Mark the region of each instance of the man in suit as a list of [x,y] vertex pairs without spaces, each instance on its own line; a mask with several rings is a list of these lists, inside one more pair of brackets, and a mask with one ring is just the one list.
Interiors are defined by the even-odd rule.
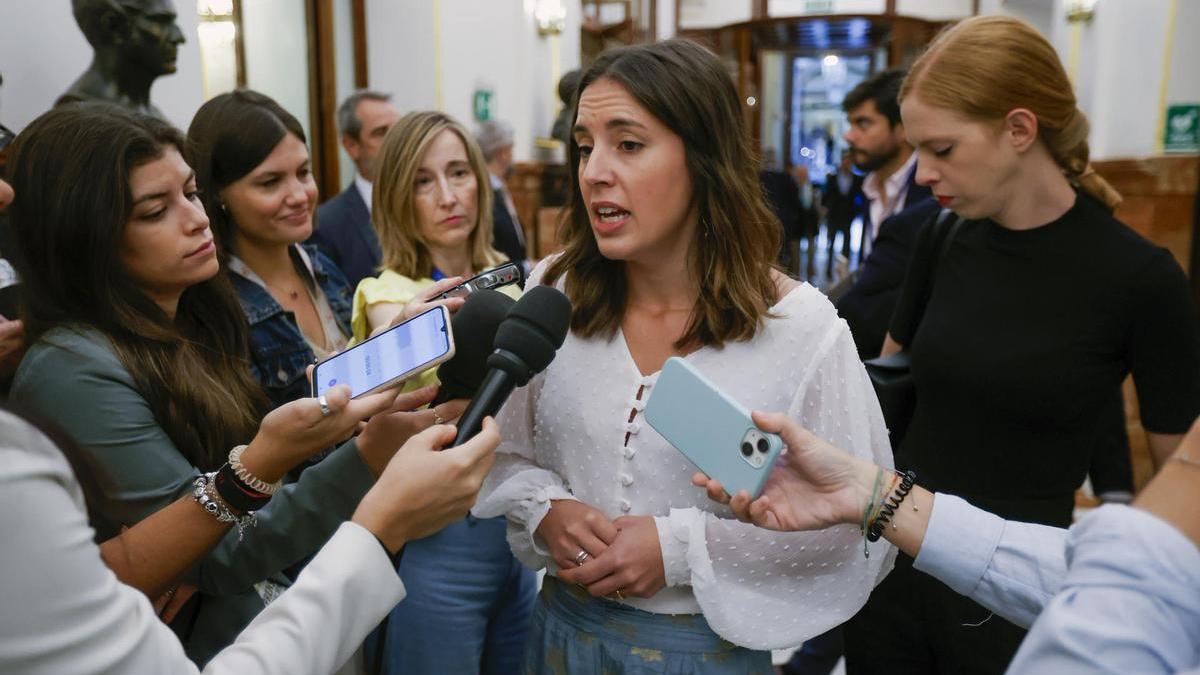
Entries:
[[476,135],[476,139],[484,155],[488,167],[493,194],[493,246],[513,262],[526,266],[526,238],[513,201],[506,187],[505,180],[512,171],[514,138],[512,126],[502,121],[490,120],[481,123]]
[[371,224],[372,183],[375,175],[375,161],[387,132],[401,116],[390,102],[390,95],[367,90],[359,90],[349,96],[339,107],[337,115],[343,147],[356,165],[357,171],[351,183],[343,192],[321,205],[317,211],[316,227],[309,241],[314,244],[338,266],[353,286],[366,277],[376,275],[382,258],[378,236]]
[[822,204],[826,211],[826,223],[828,246],[826,277],[832,279],[833,273],[835,240],[840,233],[841,239],[841,255],[849,261],[851,254],[851,225],[861,209],[862,191],[862,177],[852,171],[852,162],[849,150],[842,153],[838,169],[828,174],[822,194]]
[[915,184],[916,155],[906,139],[897,97],[905,72],[895,69],[879,73],[861,83],[848,93],[842,104],[851,126],[843,137],[850,146],[851,157],[858,168],[867,172],[861,187],[867,202],[863,215],[862,260],[855,284],[835,302],[839,313],[849,325],[861,358],[868,359],[878,356],[906,274],[915,234],[938,210],[929,188]]

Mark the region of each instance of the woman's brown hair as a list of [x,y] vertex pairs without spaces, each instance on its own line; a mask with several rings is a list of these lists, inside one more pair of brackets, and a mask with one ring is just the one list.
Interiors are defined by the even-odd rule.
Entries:
[[503,256],[492,247],[492,211],[493,199],[487,166],[482,153],[472,136],[460,123],[444,113],[433,111],[408,113],[389,130],[382,144],[376,166],[378,173],[374,184],[372,211],[373,224],[379,235],[382,252],[382,267],[413,279],[427,278],[433,274],[433,263],[421,232],[414,188],[418,170],[431,143],[444,130],[452,131],[463,142],[476,183],[476,222],[469,241],[472,265],[475,271],[481,271],[503,262]]
[[96,329],[107,336],[144,400],[175,446],[193,465],[208,471],[220,466],[231,447],[251,439],[269,402],[248,370],[248,327],[231,286],[223,274],[190,287],[182,293],[174,321],[138,287],[122,265],[118,251],[133,205],[130,178],[135,168],[161,158],[168,147],[184,153],[185,140],[179,131],[162,120],[106,103],[77,103],[56,108],[36,119],[18,137],[8,166],[16,197],[9,211],[19,253],[18,260],[25,289],[22,313],[31,343],[55,327]]
[[[751,340],[776,300],[777,291],[771,267],[780,247],[781,225],[764,200],[758,176],[758,159],[744,124],[733,80],[716,56],[692,41],[673,39],[657,43],[618,48],[602,54],[580,79],[573,106],[577,108],[580,94],[598,80],[605,77],[621,85],[644,108],[682,139],[699,215],[695,238],[690,247],[694,268],[700,271],[700,291],[687,328],[675,346],[722,346],[725,342]],[[561,231],[566,250],[547,269],[542,283],[553,284],[565,275],[565,287],[573,306],[572,331],[583,337],[612,337],[620,325],[628,298],[624,262],[605,258],[598,248],[579,186],[580,147],[572,136],[569,145],[568,173],[571,191]]]
[[199,108],[188,129],[188,160],[196,172],[196,179],[215,239],[224,261],[233,252],[234,234],[237,228],[220,196],[223,190],[250,173],[266,160],[284,138],[290,133],[307,146],[305,133],[299,121],[271,98],[254,90],[240,89],[213,97]]
[[1039,136],[1070,181],[1112,209],[1121,203],[1121,195],[1090,167],[1088,141],[1089,123],[1085,114],[1078,109],[1071,83],[1053,46],[1033,27],[1018,19],[1006,16],[983,16],[967,19],[943,31],[911,68],[900,92],[901,99],[915,92],[925,104],[950,109],[982,121],[999,121],[1016,108],[1029,109],[1037,118]]

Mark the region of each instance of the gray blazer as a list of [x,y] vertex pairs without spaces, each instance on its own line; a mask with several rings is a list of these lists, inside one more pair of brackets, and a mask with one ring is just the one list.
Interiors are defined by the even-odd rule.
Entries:
[[[58,328],[50,331],[30,347],[15,376],[11,397],[63,428],[81,446],[82,456],[71,459],[85,492],[90,521],[101,542],[190,492],[197,470],[181,455],[157,421],[106,337],[94,330]],[[352,440],[303,473],[298,481],[277,491],[240,543],[234,529],[191,571],[185,581],[197,585],[199,592],[172,624],[190,658],[202,667],[219,650],[229,645],[265,605],[253,585],[267,579],[287,584],[279,572],[318,550],[353,511],[375,478],[361,459]]]

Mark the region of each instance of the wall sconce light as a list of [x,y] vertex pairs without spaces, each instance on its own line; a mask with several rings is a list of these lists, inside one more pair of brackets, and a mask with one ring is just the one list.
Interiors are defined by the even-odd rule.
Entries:
[[1068,23],[1089,23],[1094,18],[1096,5],[1098,0],[1068,0],[1066,8],[1066,19]]
[[561,34],[565,26],[566,10],[561,0],[538,0],[533,13],[536,22],[539,35],[544,36]]

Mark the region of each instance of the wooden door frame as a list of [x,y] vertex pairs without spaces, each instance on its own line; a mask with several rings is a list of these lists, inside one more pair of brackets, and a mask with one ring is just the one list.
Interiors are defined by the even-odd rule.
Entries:
[[[334,26],[334,0],[306,0],[306,14],[308,34],[309,96],[310,131],[312,136],[309,140],[313,171],[321,195],[329,198],[342,190],[339,161],[340,141],[336,117],[338,107]],[[366,88],[369,82],[365,0],[351,0],[354,70],[354,88]]]

